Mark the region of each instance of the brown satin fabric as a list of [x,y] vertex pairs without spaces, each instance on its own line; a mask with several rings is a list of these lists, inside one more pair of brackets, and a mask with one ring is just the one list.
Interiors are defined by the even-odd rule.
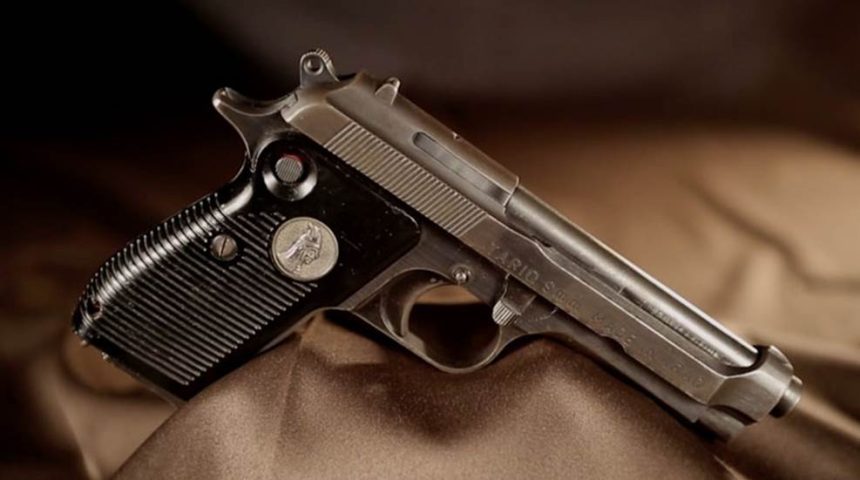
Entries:
[[[586,359],[548,341],[531,344],[476,374],[453,376],[430,369],[407,353],[392,349],[320,319],[300,338],[262,357],[178,411],[133,458],[118,477],[146,479],[156,471],[168,478],[363,478],[731,478],[703,444],[652,403]],[[183,455],[170,454],[182,445]]]
[[[87,275],[122,238],[94,219],[75,230],[76,219],[57,220],[77,246],[73,249],[45,231],[41,243],[17,244],[20,254],[3,260],[4,278],[17,277],[20,287],[6,286],[10,306],[3,311],[3,393],[17,409],[4,412],[3,446],[28,454],[3,460],[0,477],[108,477],[121,466],[117,478],[857,478],[860,465],[860,257],[855,253],[860,223],[855,207],[860,197],[860,153],[793,133],[734,128],[588,128],[578,125],[538,124],[528,133],[497,128],[473,132],[470,138],[516,170],[529,187],[574,220],[713,315],[756,342],[777,344],[789,356],[806,384],[803,400],[791,418],[764,420],[727,445],[704,441],[641,393],[580,354],[545,338],[525,343],[481,371],[461,376],[438,372],[392,344],[328,319],[314,319],[304,332],[246,365],[171,414],[172,409],[66,337],[65,316]],[[166,183],[152,173],[129,183],[119,198],[145,199],[136,212],[157,211],[190,187]],[[199,164],[233,156],[236,147],[215,145],[209,155],[198,153]],[[50,204],[44,207],[59,219],[67,209]],[[150,195],[155,185],[163,185],[160,197]],[[201,181],[198,194],[212,187]]]

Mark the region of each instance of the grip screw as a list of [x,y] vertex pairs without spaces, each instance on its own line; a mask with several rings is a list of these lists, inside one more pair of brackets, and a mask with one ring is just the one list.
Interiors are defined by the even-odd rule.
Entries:
[[238,246],[236,240],[228,234],[221,233],[215,236],[212,240],[210,246],[210,252],[217,260],[226,262],[235,258],[238,253]]

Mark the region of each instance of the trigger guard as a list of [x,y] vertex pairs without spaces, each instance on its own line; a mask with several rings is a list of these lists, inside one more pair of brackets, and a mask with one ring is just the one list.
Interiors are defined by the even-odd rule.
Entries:
[[380,307],[382,311],[382,319],[389,331],[401,338],[409,331],[409,317],[415,304],[420,297],[433,289],[452,284],[436,272],[421,270],[415,270],[405,273],[390,283],[380,296]]
[[[378,294],[377,299],[356,313],[364,317],[371,315],[377,316],[377,326],[399,343],[438,369],[451,373],[464,373],[478,369],[492,362],[510,342],[521,335],[513,329],[498,325],[492,321],[488,306],[486,312],[466,312],[465,317],[452,319],[450,315],[440,315],[436,318],[421,319],[422,325],[415,325],[414,308],[419,298],[433,289],[448,285],[456,286],[455,282],[438,272],[426,270],[410,270],[389,281],[385,288]],[[445,327],[462,327],[466,323],[478,328],[488,328],[483,332],[476,330],[466,331],[466,335],[454,335],[445,331]],[[442,309],[471,308],[465,305],[437,305],[427,308]],[[476,323],[483,321],[483,325]]]

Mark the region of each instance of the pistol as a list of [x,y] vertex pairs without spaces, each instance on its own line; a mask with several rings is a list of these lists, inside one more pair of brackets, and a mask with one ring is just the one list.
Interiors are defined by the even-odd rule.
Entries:
[[[774,346],[752,346],[578,227],[524,188],[513,174],[401,95],[399,79],[380,80],[366,73],[338,76],[327,52],[318,49],[304,54],[299,61],[300,86],[275,101],[255,101],[226,88],[215,92],[213,106],[238,132],[247,148],[240,171],[231,181],[139,237],[108,259],[87,284],[73,316],[73,331],[107,358],[169,398],[185,401],[218,379],[285,339],[316,313],[325,310],[350,312],[433,366],[450,373],[468,372],[488,365],[513,341],[524,336],[548,335],[586,353],[631,382],[703,434],[726,440],[769,414],[778,418],[795,408],[803,385],[785,356]],[[413,304],[427,291],[443,285],[460,285],[492,311],[479,335],[452,334],[412,318]]]

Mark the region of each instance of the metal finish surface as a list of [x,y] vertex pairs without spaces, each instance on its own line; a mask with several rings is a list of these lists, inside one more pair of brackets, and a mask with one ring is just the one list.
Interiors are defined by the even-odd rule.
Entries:
[[[401,96],[401,82],[376,80],[361,72],[336,82],[325,82],[295,91],[296,101],[280,112],[285,120],[410,206],[517,282],[517,289],[507,281],[490,302],[494,321],[503,329],[522,329],[523,314],[537,298],[566,315],[544,327],[546,332],[573,338],[573,343],[596,345],[592,342],[576,342],[587,332],[613,344],[627,360],[622,372],[675,410],[681,410],[679,395],[700,405],[701,409],[684,408],[690,421],[697,421],[719,436],[727,437],[770,413],[780,415],[791,409],[799,397],[800,383],[787,359],[775,348],[752,346],[553,210],[519,185],[519,179]],[[608,361],[605,347],[597,356],[614,365],[619,363],[618,354]],[[585,327],[572,329],[567,323]]]
[[327,142],[323,146],[361,172],[394,194],[435,223],[455,235],[460,235],[471,228],[487,214],[466,197],[455,190],[420,165],[409,159],[356,123],[350,122]]
[[[268,103],[250,100],[229,89],[221,89],[212,100],[217,110],[236,128],[246,146],[246,163],[240,176],[225,187],[224,201],[197,204],[125,249],[99,272],[82,298],[75,318],[77,332],[156,385],[177,385],[184,399],[253,355],[281,341],[315,310],[334,309],[351,312],[434,366],[448,372],[467,372],[489,364],[512,340],[529,335],[551,336],[592,356],[652,396],[679,417],[719,437],[728,438],[768,415],[781,416],[792,410],[800,398],[801,384],[787,358],[775,347],[749,344],[559,214],[520,185],[519,178],[403,97],[397,78],[377,79],[365,73],[339,77],[328,54],[316,49],[299,59],[300,86],[290,94]],[[488,307],[487,317],[450,325],[438,318],[429,322],[415,317],[413,305],[427,291],[446,284],[462,286]],[[265,324],[242,322],[242,297],[268,315]],[[229,365],[198,381],[214,365],[244,343],[248,344]],[[267,220],[268,224],[230,230],[222,226],[244,217]],[[231,281],[227,298],[199,287],[200,277],[214,288]],[[181,323],[172,322],[170,312],[183,314]]]

